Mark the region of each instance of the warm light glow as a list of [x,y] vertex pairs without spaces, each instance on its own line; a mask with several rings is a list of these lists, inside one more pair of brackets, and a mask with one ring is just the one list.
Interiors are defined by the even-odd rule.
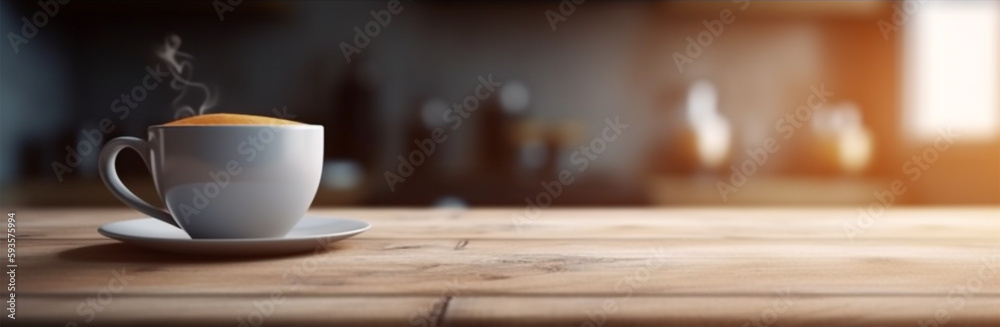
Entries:
[[841,102],[829,105],[815,112],[815,117],[812,121],[812,125],[816,132],[822,135],[832,136],[835,140],[838,161],[841,168],[848,173],[860,173],[867,167],[871,159],[873,143],[873,135],[865,126],[862,120],[861,111],[854,102]]
[[838,157],[842,168],[849,173],[858,173],[864,170],[869,163],[872,151],[872,137],[870,132],[859,126],[855,126],[838,132]]
[[715,168],[722,164],[728,155],[730,144],[730,127],[728,121],[717,112],[718,94],[714,86],[708,81],[697,81],[689,90],[687,106],[687,117],[696,136],[696,146],[700,161],[705,167]]
[[963,135],[963,139],[976,138],[991,138],[996,135],[1000,121],[998,94],[1000,90],[998,82],[1000,55],[1000,3],[993,1],[920,1],[904,26],[905,34],[904,109],[907,134],[921,140],[933,138],[940,128],[951,127]]
[[727,121],[723,117],[713,116],[714,117],[699,121],[694,127],[697,137],[697,149],[699,154],[699,158],[702,164],[708,167],[715,168],[721,165],[727,157],[730,145],[730,127]]

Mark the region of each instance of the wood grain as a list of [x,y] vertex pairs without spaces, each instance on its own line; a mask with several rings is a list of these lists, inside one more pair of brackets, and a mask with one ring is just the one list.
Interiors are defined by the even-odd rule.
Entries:
[[19,209],[18,271],[19,323],[65,325],[68,321],[86,325],[79,305],[110,291],[116,278],[127,281],[96,316],[97,325],[238,325],[237,318],[253,313],[254,305],[276,292],[286,299],[264,322],[274,326],[552,326],[600,326],[587,315],[599,315],[610,300],[616,307],[602,326],[640,326],[697,325],[740,326],[763,314],[778,299],[788,298],[792,303],[770,326],[815,325],[853,325],[914,326],[942,311],[954,326],[1000,326],[1000,208],[895,208],[874,219],[864,233],[849,239],[843,229],[845,223],[856,223],[857,212],[854,208],[624,209],[552,209],[519,224],[511,216],[524,213],[524,208],[461,210],[391,209],[314,210],[312,215],[349,217],[373,222],[373,230],[336,244],[329,252],[283,257],[236,259],[174,255],[143,250],[98,236],[95,229],[102,224],[140,216],[129,210]]
[[[469,294],[611,294],[618,281],[641,273],[649,276],[639,294],[765,294],[777,289],[791,288],[800,294],[942,294],[982,272],[1000,274],[1000,241],[923,242],[919,241],[866,241],[853,244],[832,241],[718,240],[560,240],[469,240],[458,250],[459,240],[434,240],[360,239],[341,243],[332,252],[259,260],[224,260],[164,254],[136,249],[111,241],[68,240],[56,241],[26,241],[21,254],[21,270],[33,272],[21,277],[22,289],[35,293],[64,292],[94,293],[105,286],[112,271],[123,269],[135,278],[129,283],[128,292],[181,294],[192,293],[232,294],[267,292],[278,287],[299,294],[392,294],[439,295],[444,284],[457,283]],[[1000,294],[1000,283],[983,284],[983,293]]]
[[241,322],[253,327],[255,322],[265,326],[313,326],[319,323],[325,326],[411,326],[410,321],[420,322],[436,320],[435,309],[440,307],[439,299],[435,297],[396,296],[388,297],[371,297],[295,296],[268,293],[233,296],[163,296],[141,296],[117,294],[99,299],[99,295],[24,296],[19,303],[18,323],[22,325],[80,326],[239,326]]
[[[506,208],[467,210],[423,209],[332,209],[310,211],[310,215],[359,219],[373,223],[373,228],[360,236],[364,238],[441,238],[518,239],[527,238],[552,239],[693,238],[732,239],[828,239],[850,241],[844,229],[846,224],[860,226],[858,208],[750,208],[615,209],[605,208],[581,209],[547,209],[532,217],[524,208]],[[947,208],[893,209],[871,218],[871,224],[855,239],[928,239],[937,238],[960,239],[997,239],[1000,234],[1000,208],[955,207]],[[95,231],[101,224],[143,217],[132,210],[57,209],[29,209],[18,210],[20,236],[26,238],[78,238],[105,239]]]
[[[674,297],[652,296],[627,297],[623,294],[612,297],[457,297],[450,301],[443,326],[603,326],[756,326],[831,326],[920,326],[920,321],[927,326],[985,326],[994,327],[1000,325],[1000,297],[975,296],[951,304],[945,296],[914,297],[910,296],[786,296],[777,290],[769,296],[700,296]],[[935,314],[940,312],[946,323],[935,322]]]

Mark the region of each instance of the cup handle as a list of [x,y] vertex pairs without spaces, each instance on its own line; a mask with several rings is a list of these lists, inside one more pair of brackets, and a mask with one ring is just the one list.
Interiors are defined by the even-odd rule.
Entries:
[[160,220],[176,227],[180,228],[173,218],[166,210],[155,207],[142,200],[128,189],[122,182],[117,174],[115,164],[117,156],[121,150],[128,148],[132,149],[139,153],[147,167],[151,171],[149,146],[147,142],[136,137],[122,136],[110,140],[103,148],[100,155],[99,164],[99,170],[102,180],[110,191],[121,201],[130,207],[152,217]]

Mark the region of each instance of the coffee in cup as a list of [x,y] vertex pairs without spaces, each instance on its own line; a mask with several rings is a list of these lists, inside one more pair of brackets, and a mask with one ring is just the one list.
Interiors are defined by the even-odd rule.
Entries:
[[[133,137],[119,137],[107,142],[101,153],[99,167],[102,179],[113,194],[127,205],[147,215],[183,229],[190,237],[198,239],[271,238],[284,237],[305,214],[318,190],[323,162],[324,127],[268,117],[231,114],[210,114],[191,117],[148,128],[148,141]],[[152,175],[158,192],[166,208],[157,208],[140,199],[125,187],[116,173],[115,160],[119,152],[128,147],[140,153]]]

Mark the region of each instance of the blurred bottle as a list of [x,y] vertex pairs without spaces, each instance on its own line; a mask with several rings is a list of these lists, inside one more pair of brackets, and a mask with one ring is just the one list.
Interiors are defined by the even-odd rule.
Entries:
[[516,124],[514,133],[515,141],[519,148],[518,165],[518,171],[525,180],[533,181],[542,178],[541,172],[543,168],[547,163],[551,154],[546,140],[545,127],[540,120],[526,119]]
[[502,178],[513,175],[515,168],[519,165],[520,147],[518,143],[517,128],[518,123],[526,117],[530,104],[530,93],[528,87],[521,81],[511,80],[504,83],[498,91],[498,95],[485,100],[480,104],[483,118],[480,137],[479,156],[481,165],[486,171]]
[[327,123],[325,146],[325,157],[334,159],[358,161],[365,171],[376,171],[377,157],[381,143],[377,129],[378,124],[375,103],[376,78],[374,68],[360,58],[356,62],[349,67],[347,72],[336,93],[333,120]]
[[[433,138],[433,130],[437,128],[447,129],[447,124],[442,118],[444,112],[448,110],[448,104],[443,98],[420,96],[415,99],[410,106],[404,130],[404,144],[402,156],[413,164],[419,166],[410,177],[415,178],[419,176],[438,176],[445,173],[442,167],[444,147],[444,143],[438,143]],[[418,152],[424,155],[413,153]]]

